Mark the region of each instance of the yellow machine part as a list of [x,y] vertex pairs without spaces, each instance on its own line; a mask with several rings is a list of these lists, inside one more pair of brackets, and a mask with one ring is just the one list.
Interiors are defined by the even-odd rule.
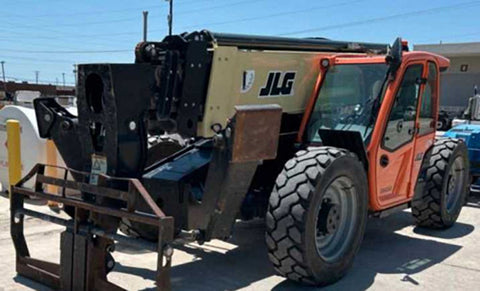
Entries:
[[[216,47],[214,50],[203,120],[199,125],[197,135],[210,138],[214,133],[210,127],[216,123],[226,126],[227,119],[235,114],[234,105],[259,104],[279,104],[286,113],[302,113],[311,94],[316,80],[320,71],[320,59],[329,53],[307,52],[261,51],[243,50],[236,47]],[[292,93],[287,96],[265,97],[259,97],[260,90],[267,83],[268,75],[272,72],[295,72],[295,76]],[[248,74],[252,81],[251,86],[246,90],[242,90],[242,82],[245,74]]]

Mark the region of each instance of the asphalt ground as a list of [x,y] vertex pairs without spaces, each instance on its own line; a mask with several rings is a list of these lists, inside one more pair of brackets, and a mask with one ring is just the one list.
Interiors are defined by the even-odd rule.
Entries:
[[[480,290],[480,208],[480,196],[471,196],[467,205],[463,209],[458,221],[452,228],[440,231],[418,228],[414,226],[410,213],[406,211],[395,214],[383,219],[369,219],[364,241],[352,269],[340,282],[323,289],[332,290]],[[176,247],[173,258],[172,277],[173,290],[314,290],[318,288],[300,286],[276,275],[268,260],[264,240],[264,227],[262,221],[258,221],[236,223],[234,236],[229,242],[211,241],[201,246],[194,244]],[[113,254],[117,262],[114,270],[109,275],[110,280],[121,285],[128,290],[154,290],[156,253],[135,250],[119,244]],[[0,290],[49,290],[48,288],[16,274],[15,269],[15,255],[9,232],[9,201],[3,196],[0,201]],[[32,256],[52,261],[59,261],[59,234],[63,228],[30,217],[25,224],[25,232]],[[29,208],[49,212],[48,208],[41,200],[28,204]]]

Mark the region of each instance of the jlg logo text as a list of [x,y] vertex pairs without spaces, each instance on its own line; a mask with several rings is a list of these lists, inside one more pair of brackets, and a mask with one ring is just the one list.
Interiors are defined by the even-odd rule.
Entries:
[[269,72],[268,77],[266,83],[259,93],[259,98],[269,97],[290,96],[294,94],[294,84],[295,80],[296,72]]

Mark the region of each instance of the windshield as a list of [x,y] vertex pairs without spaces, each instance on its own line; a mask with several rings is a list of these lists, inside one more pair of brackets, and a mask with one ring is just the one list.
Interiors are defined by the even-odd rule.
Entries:
[[364,141],[366,141],[372,129],[372,105],[382,89],[382,84],[385,80],[385,76],[387,72],[388,66],[382,62],[377,64],[354,64],[336,65],[330,68],[327,72],[321,88],[308,124],[307,131],[308,140],[314,142],[322,142],[318,133],[318,129],[328,129],[356,131],[360,132]]

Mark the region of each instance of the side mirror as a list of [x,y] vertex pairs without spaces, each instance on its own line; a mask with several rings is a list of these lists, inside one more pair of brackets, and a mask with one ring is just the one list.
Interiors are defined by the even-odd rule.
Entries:
[[402,60],[402,55],[403,47],[402,40],[399,36],[394,42],[390,50],[390,53],[387,55],[386,60],[387,64],[389,64],[390,68],[390,74],[394,77],[396,73],[401,64]]

